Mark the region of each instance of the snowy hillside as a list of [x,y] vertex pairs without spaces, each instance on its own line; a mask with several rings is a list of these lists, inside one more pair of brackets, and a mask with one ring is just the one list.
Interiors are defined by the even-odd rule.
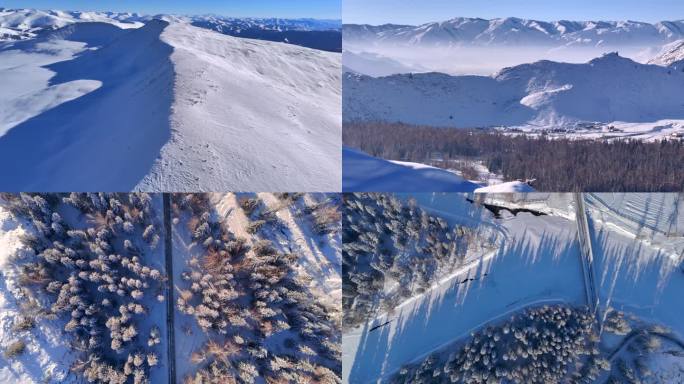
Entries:
[[661,53],[657,56],[649,61],[649,64],[653,64],[657,65],[666,66],[678,71],[684,71],[684,39],[665,45],[663,48]]
[[562,46],[572,45],[595,46],[661,45],[684,37],[684,20],[674,21],[665,21],[653,24],[633,21],[557,21],[549,22],[508,17],[488,20],[477,18],[455,18],[447,21],[427,23],[419,26],[397,25],[389,24],[377,26],[345,24],[343,30],[345,43],[358,44],[430,45],[435,46],[479,45],[529,45]]
[[446,192],[471,192],[480,186],[462,178],[454,173],[438,168],[422,164],[384,160],[370,156],[360,151],[347,147],[343,147],[343,190],[352,192],[361,191],[384,191],[423,192],[433,191]]
[[79,23],[35,39],[0,45],[0,80],[7,85],[0,90],[0,161],[17,166],[3,168],[0,184],[1,190],[236,190],[339,190],[341,176],[340,55],[286,44],[230,37],[167,17],[171,21],[152,20],[140,28],[123,31],[108,24]]
[[[678,96],[684,88],[684,74],[662,66],[640,64],[612,53],[582,64],[574,64],[543,61],[507,68],[492,76],[453,76],[437,73],[399,75],[377,78],[348,73],[344,74],[343,116],[345,121],[382,121],[450,127],[472,128],[477,127],[520,127],[533,130],[561,128],[609,133],[611,124],[637,123],[663,136],[681,129],[676,120],[684,119],[684,106]],[[669,126],[663,121],[670,119]]]

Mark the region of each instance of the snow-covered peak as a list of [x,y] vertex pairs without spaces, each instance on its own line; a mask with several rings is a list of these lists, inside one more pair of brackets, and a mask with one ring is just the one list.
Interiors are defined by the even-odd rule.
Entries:
[[684,38],[667,45],[663,47],[661,53],[649,61],[649,64],[652,64],[664,66],[668,66],[676,70],[684,69]]

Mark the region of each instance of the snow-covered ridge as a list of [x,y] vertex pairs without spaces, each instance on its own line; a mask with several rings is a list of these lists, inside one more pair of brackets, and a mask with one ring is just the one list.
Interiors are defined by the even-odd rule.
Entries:
[[569,21],[565,20],[548,22],[510,17],[487,20],[479,18],[466,18],[460,17],[445,21],[428,23],[417,26],[388,24],[378,26],[351,24],[344,24],[343,31],[345,42],[354,43],[364,43],[450,46],[471,45],[549,45],[553,46],[568,45],[595,46],[618,45],[644,45],[661,44],[684,38],[684,20],[659,22],[654,24],[635,21]]
[[662,66],[641,64],[613,53],[582,64],[574,64],[544,61],[507,68],[492,76],[451,76],[439,73],[407,74],[376,78],[349,73],[343,75],[343,114],[345,121],[397,121],[412,124],[466,128],[512,126],[547,128],[569,127],[588,122],[623,122],[642,123],[670,119],[684,119],[684,107],[679,96],[684,88],[684,74]]
[[106,23],[78,23],[52,31],[43,37],[0,45],[0,129],[0,158],[14,165],[20,157],[22,166],[6,167],[0,176],[0,190],[101,190],[190,191],[225,190],[339,190],[341,177],[341,88],[341,55],[282,43],[232,37],[170,19],[149,21],[143,27],[123,31]]

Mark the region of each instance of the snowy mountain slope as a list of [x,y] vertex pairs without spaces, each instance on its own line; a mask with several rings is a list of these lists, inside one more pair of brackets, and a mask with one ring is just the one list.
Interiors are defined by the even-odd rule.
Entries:
[[340,55],[283,44],[235,38],[183,24],[171,24],[161,38],[174,48],[172,59],[176,73],[174,88],[175,97],[171,118],[172,136],[148,175],[139,184],[137,188],[171,190],[179,186],[188,190],[339,190],[341,153],[340,90]]
[[660,45],[684,37],[684,20],[659,22],[654,24],[634,21],[559,21],[547,22],[509,17],[489,20],[477,18],[455,18],[447,21],[427,23],[419,26],[393,25],[389,24],[378,26],[347,24],[343,25],[344,43],[359,44],[363,43],[380,44],[413,45],[444,46],[471,45],[529,45],[562,46],[569,45],[598,46]]
[[[168,23],[157,21],[133,30],[102,49],[87,52],[73,60],[62,61],[47,67],[51,72],[50,87],[85,81],[96,82],[97,86],[84,96],[52,106],[11,129],[0,138],[0,157],[5,161],[16,165],[3,169],[2,190],[130,190],[145,174],[170,134],[169,117],[172,100],[173,68],[169,58],[173,48],[161,42],[159,36]],[[34,97],[44,97],[45,92],[38,91]]]
[[[0,55],[11,58],[13,65],[0,69],[0,78],[11,78],[12,87],[0,91],[0,110],[6,111],[0,138],[0,158],[15,167],[5,167],[1,183],[2,190],[129,190],[134,188],[148,190],[338,190],[340,181],[340,55],[283,44],[235,38],[192,26],[186,23],[152,20],[143,27],[130,30],[99,49],[84,51],[84,43],[53,39],[41,44],[53,44],[38,52],[21,49],[24,42],[7,45],[0,51]],[[96,28],[105,35],[103,26],[80,24],[77,28]],[[71,33],[69,38],[78,38],[79,33]]]
[[243,18],[231,18],[212,16],[194,16],[188,18],[192,25],[216,31],[231,36],[283,42],[318,49],[335,52],[342,52],[341,20],[293,19],[285,19],[271,18],[265,19]]
[[663,66],[667,66],[675,70],[684,71],[684,39],[665,45],[660,54],[649,61],[648,63]]
[[528,126],[541,128],[577,125],[582,122],[650,122],[666,119],[684,119],[684,107],[678,95],[684,86],[684,75],[661,66],[640,64],[613,53],[583,64],[573,64],[541,61],[505,69],[491,77],[479,76],[453,76],[437,73],[398,75],[376,79],[348,73],[343,76],[344,89],[343,114],[345,121],[396,121],[414,124],[454,127]]
[[445,170],[422,164],[384,160],[370,156],[360,151],[343,146],[343,190],[351,192],[366,191],[438,192],[471,192],[478,188],[477,184],[467,181],[455,174]]

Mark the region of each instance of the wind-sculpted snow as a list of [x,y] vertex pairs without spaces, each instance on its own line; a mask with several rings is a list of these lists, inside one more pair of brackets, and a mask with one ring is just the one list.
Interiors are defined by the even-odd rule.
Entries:
[[518,126],[530,128],[575,128],[585,122],[616,122],[649,123],[669,119],[684,119],[684,107],[677,96],[684,87],[684,74],[665,67],[640,64],[612,53],[583,64],[575,64],[541,61],[505,69],[493,76],[452,76],[436,73],[395,75],[376,79],[370,77],[348,73],[344,75],[343,116],[345,121],[386,121],[447,127],[475,128],[479,127]]
[[0,45],[0,79],[8,79],[0,94],[0,160],[11,165],[0,171],[0,190],[147,190],[339,190],[341,176],[340,55],[284,44],[230,37],[168,18],[172,21],[150,20],[144,27],[124,31],[103,23],[82,23],[55,30],[38,39]]
[[[53,74],[47,76],[49,89],[85,81],[96,81],[100,86],[81,97],[54,103],[7,131],[0,139],[0,158],[6,166],[0,173],[0,189],[14,191],[31,190],[52,191],[67,190],[131,190],[148,171],[163,145],[170,138],[170,125],[169,118],[173,96],[174,69],[170,59],[172,48],[160,40],[159,36],[169,23],[154,21],[139,29],[134,29],[99,50],[87,51],[71,60],[60,61],[38,70],[48,69]],[[18,80],[13,92],[15,97],[23,83],[35,80],[31,76]],[[37,88],[34,97],[45,97],[46,92]],[[24,59],[24,68],[29,68],[30,55]]]

